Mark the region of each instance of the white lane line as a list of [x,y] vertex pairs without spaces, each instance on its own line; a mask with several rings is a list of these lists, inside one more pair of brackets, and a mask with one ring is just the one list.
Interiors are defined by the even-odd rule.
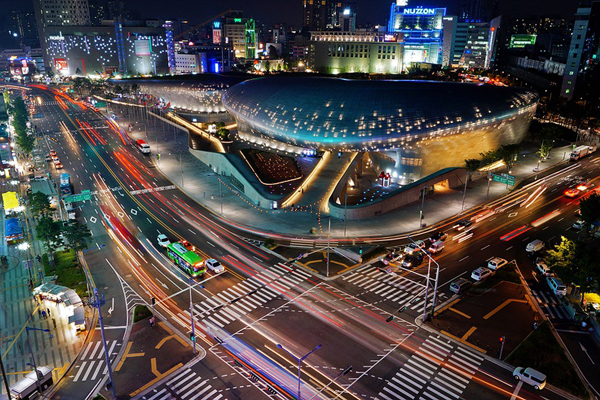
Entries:
[[469,255],[468,255],[464,257],[459,260],[459,262],[461,262],[467,259],[468,257],[469,259]]

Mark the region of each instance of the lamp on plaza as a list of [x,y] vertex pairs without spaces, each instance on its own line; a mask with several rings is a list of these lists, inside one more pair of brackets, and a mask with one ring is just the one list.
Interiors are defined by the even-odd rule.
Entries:
[[289,354],[294,360],[298,362],[298,387],[297,400],[301,400],[301,370],[302,362],[307,358],[314,352],[322,347],[322,345],[321,344],[317,345],[314,349],[301,358],[296,357],[295,355],[286,349],[280,344],[276,344],[277,347],[283,350]]
[[[30,330],[36,331],[49,332],[51,331],[49,329],[35,328],[25,326],[26,332],[28,345],[30,352],[32,361],[32,365],[36,375],[36,381],[40,395],[41,395],[42,391],[40,380],[40,377],[37,370],[37,366],[32,348],[29,333]],[[50,334],[50,338],[54,337],[52,336],[54,335]]]

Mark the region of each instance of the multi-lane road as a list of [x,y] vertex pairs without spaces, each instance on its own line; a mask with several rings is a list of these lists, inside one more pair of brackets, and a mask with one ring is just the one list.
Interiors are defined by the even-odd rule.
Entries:
[[[417,323],[424,304],[422,277],[405,272],[391,278],[371,265],[327,282],[252,245],[239,233],[221,225],[214,216],[172,185],[155,167],[149,157],[138,152],[101,114],[53,95],[46,90],[34,89],[32,94],[40,98],[35,111],[44,113],[44,118],[32,121],[44,137],[43,144],[55,150],[73,181],[75,192],[90,189],[93,200],[80,204],[79,219],[90,227],[95,239],[85,255],[98,288],[116,299],[117,318],[111,317],[116,328],[128,325],[127,311],[134,305],[156,299],[159,316],[188,337],[191,325],[188,277],[172,265],[156,242],[157,234],[166,233],[172,240],[188,239],[205,258],[216,258],[226,266],[224,274],[205,274],[204,282],[192,281],[192,306],[199,345],[207,350],[202,361],[145,397],[154,399],[167,398],[174,392],[184,398],[267,398],[271,387],[283,398],[295,397],[297,364],[279,345],[299,357],[321,345],[302,365],[303,398],[455,399],[460,398],[540,398],[540,394],[514,380],[510,369]],[[600,159],[589,158],[569,172],[565,172],[496,203],[496,213],[474,224],[473,237],[463,242],[454,241],[451,231],[444,250],[436,259],[440,265],[438,304],[451,297],[449,282],[470,272],[494,255],[510,260],[523,258],[525,244],[536,238],[552,243],[573,225],[576,201],[561,194],[578,179],[594,183]],[[102,362],[82,357],[60,388],[64,394],[90,392],[103,377]],[[358,241],[400,245],[409,242],[401,235],[383,238],[353,238]],[[122,344],[124,330],[111,329],[109,339],[113,358]],[[532,227],[532,222],[559,209],[551,221]],[[405,304],[408,309],[391,322],[385,322],[389,315]],[[525,225],[521,234],[507,241],[500,238]],[[562,398],[546,388],[541,394],[545,398]],[[450,231],[454,220],[432,229]],[[216,379],[206,382],[225,365],[229,368]],[[535,279],[529,266],[523,270],[528,279]],[[107,224],[106,215],[119,220],[120,224]],[[101,353],[93,346],[86,355],[96,356]],[[541,284],[534,289],[549,295]],[[414,272],[424,272],[426,263]],[[422,232],[415,240],[430,235]],[[547,315],[558,318],[550,309]]]

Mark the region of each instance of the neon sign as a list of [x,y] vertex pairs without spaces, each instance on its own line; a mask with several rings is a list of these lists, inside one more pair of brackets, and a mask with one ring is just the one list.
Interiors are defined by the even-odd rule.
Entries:
[[434,15],[435,13],[435,9],[433,8],[406,8],[408,9],[404,9],[403,14],[406,15]]

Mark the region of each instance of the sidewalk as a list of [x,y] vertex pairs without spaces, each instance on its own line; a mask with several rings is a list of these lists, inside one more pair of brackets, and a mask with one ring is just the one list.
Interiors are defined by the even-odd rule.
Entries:
[[[316,207],[303,211],[287,209],[281,210],[272,210],[260,209],[252,204],[233,187],[226,184],[220,185],[217,175],[190,153],[194,151],[187,148],[187,134],[158,120],[156,124],[149,123],[147,134],[152,151],[152,156],[161,172],[170,180],[198,202],[216,214],[221,214],[220,189],[222,193],[222,215],[233,224],[254,228],[267,232],[284,232],[289,235],[308,236],[311,228],[316,227],[319,237],[327,233],[327,222],[322,222]],[[403,233],[419,229],[420,225],[419,217],[420,201],[374,218],[347,221],[347,237],[361,237]],[[425,197],[424,209],[424,223],[431,225],[461,213],[463,193],[460,187]],[[515,176],[517,182],[535,175],[538,162],[537,148],[525,147],[521,152],[511,174]],[[465,203],[465,210],[486,202],[487,180],[483,178],[469,183]],[[540,173],[568,159],[568,155],[572,148],[570,144],[553,149],[548,159],[539,165]],[[131,135],[134,140],[146,138],[140,123],[130,122],[124,114],[119,114],[119,123],[125,130],[130,123],[135,127]],[[511,192],[511,187],[493,181],[490,186],[489,201]],[[332,237],[344,237],[344,220],[333,219],[331,225]],[[155,157],[157,150],[162,155],[158,162]]]

